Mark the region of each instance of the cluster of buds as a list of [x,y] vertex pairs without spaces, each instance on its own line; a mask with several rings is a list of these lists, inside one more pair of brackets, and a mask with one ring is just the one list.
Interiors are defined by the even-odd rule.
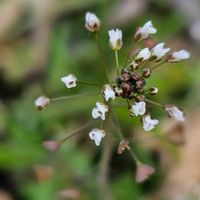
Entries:
[[122,69],[121,71],[121,75],[117,77],[116,82],[117,85],[115,87],[115,85],[113,86],[116,96],[123,97],[121,98],[126,98],[131,100],[135,99],[136,102],[144,101],[144,94],[145,90],[144,90],[146,83],[144,76],[143,76],[136,72],[131,69]]
[[[101,120],[100,127],[94,128],[89,132],[89,137],[98,147],[101,143],[101,140],[106,136],[106,132],[104,129],[104,122],[107,118],[108,113],[113,112],[114,107],[112,105],[116,98],[121,98],[127,106],[131,117],[139,116],[145,131],[152,131],[159,122],[159,120],[151,118],[151,115],[147,108],[147,104],[152,104],[160,107],[167,113],[169,117],[173,118],[179,121],[184,121],[184,114],[179,108],[173,105],[163,105],[148,98],[152,95],[156,95],[158,92],[158,87],[152,86],[147,88],[147,84],[148,79],[156,68],[166,63],[174,63],[189,58],[190,54],[185,50],[171,52],[169,48],[165,48],[165,43],[158,43],[152,48],[145,48],[136,50],[133,56],[131,53],[136,44],[136,43],[146,39],[157,32],[157,30],[150,20],[141,27],[137,28],[136,32],[134,36],[134,40],[128,53],[123,65],[120,65],[119,60],[118,51],[123,47],[122,35],[122,31],[119,29],[108,30],[109,41],[108,42],[111,49],[115,52],[116,68],[116,73],[115,77],[111,77],[106,66],[103,67],[106,77],[108,81],[102,85],[102,101],[98,101],[91,112],[93,119],[97,120]],[[137,164],[136,177],[136,182],[142,182],[150,175],[154,173],[155,169],[152,167],[140,162],[131,149],[129,145],[130,143],[121,132],[120,137],[121,139],[119,143],[118,153],[121,154],[126,150],[130,152]],[[95,14],[88,12],[85,17],[85,26],[88,31],[97,35],[100,29],[101,22]],[[79,84],[85,84],[95,86],[99,86],[99,83],[91,83],[80,81],[74,74],[69,74],[69,75],[62,77],[61,80],[67,88],[71,89],[75,87]],[[56,141],[52,140],[44,142],[44,146],[51,151],[57,150],[61,144],[77,132],[86,127],[84,126],[60,141]],[[35,102],[35,106],[40,110],[41,110],[50,104],[48,103],[64,98],[53,98],[51,99],[45,96],[40,96]],[[96,37],[99,50],[102,58],[104,58],[101,45],[98,39],[100,37]],[[103,65],[106,63],[104,59]],[[66,99],[70,99],[69,95]],[[77,97],[79,95],[73,95]]]

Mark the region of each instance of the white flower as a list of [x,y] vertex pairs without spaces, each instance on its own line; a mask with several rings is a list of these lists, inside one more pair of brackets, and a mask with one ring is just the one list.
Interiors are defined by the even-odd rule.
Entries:
[[112,30],[108,31],[109,37],[109,43],[112,50],[120,50],[122,46],[122,31],[118,29],[114,30]]
[[99,146],[101,141],[104,136],[105,138],[105,131],[101,129],[94,128],[94,130],[93,128],[89,134],[90,139],[95,141],[95,143],[98,147]]
[[110,85],[106,84],[104,87],[104,92],[103,90],[105,100],[108,102],[109,99],[113,99],[114,101],[115,97],[115,93],[111,87]]
[[155,56],[156,58],[156,60],[160,60],[163,56],[165,56],[166,53],[170,51],[170,48],[164,48],[165,43],[164,45],[164,43],[160,43],[158,44],[154,47],[151,49],[151,56]]
[[99,117],[103,120],[105,120],[105,113],[108,112],[108,106],[104,104],[98,102],[97,101],[96,106],[97,107],[93,108],[92,112],[92,116],[95,120],[96,119]]
[[151,21],[149,21],[145,23],[143,27],[141,27],[136,31],[135,38],[138,40],[146,39],[148,38],[150,34],[154,34],[158,31],[153,27],[153,25]]
[[141,50],[140,50],[137,56],[136,55],[136,60],[140,60],[144,61],[149,59],[151,55],[151,53],[149,49],[150,48],[145,48]]
[[171,117],[179,121],[184,121],[185,119],[184,114],[180,109],[173,105],[167,105],[165,108],[166,112],[168,113],[169,117]]
[[71,88],[76,87],[76,83],[77,79],[75,76],[76,75],[70,74],[66,76],[61,78],[61,82],[62,80],[65,84],[67,88]]
[[142,115],[144,115],[146,111],[146,103],[144,101],[140,101],[142,102],[136,103],[135,104],[131,106],[131,112],[135,114],[135,116]]
[[150,115],[145,115],[147,116],[143,116],[142,120],[143,124],[143,127],[145,131],[149,131],[153,129],[155,126],[156,125],[160,122],[156,119],[152,119],[151,120]]
[[185,50],[179,50],[181,51],[177,51],[173,53],[172,54],[168,61],[169,62],[177,62],[181,60],[188,59],[190,57],[190,53]]
[[86,29],[91,32],[95,32],[99,31],[100,25],[101,23],[99,19],[95,14],[88,12],[87,12],[85,16],[85,22],[86,20],[85,25]]
[[50,99],[48,97],[44,96],[42,96],[38,97],[35,101],[35,106],[38,110],[42,110],[43,109],[50,104]]

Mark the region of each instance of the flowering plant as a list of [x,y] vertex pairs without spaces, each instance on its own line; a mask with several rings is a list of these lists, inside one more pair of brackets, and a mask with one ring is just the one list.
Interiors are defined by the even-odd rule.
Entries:
[[[136,49],[136,44],[144,40],[148,39],[150,35],[154,34],[158,31],[153,25],[151,21],[149,21],[137,29],[135,33],[134,38],[123,64],[119,63],[119,58],[118,54],[123,45],[122,36],[122,31],[118,29],[108,30],[109,40],[109,46],[114,52],[116,63],[116,72],[114,77],[111,77],[104,57],[101,44],[99,40],[99,33],[101,22],[95,14],[87,12],[85,19],[85,26],[87,30],[96,36],[97,45],[99,50],[102,65],[107,81],[103,86],[98,83],[94,83],[84,82],[78,79],[74,74],[70,74],[61,78],[61,80],[67,88],[72,89],[78,85],[76,84],[84,84],[101,87],[100,93],[101,91],[102,101],[97,103],[91,112],[93,119],[101,120],[100,127],[93,128],[89,133],[89,138],[94,141],[97,146],[101,145],[101,140],[106,137],[107,133],[104,122],[110,115],[115,122],[118,122],[116,115],[115,115],[113,103],[117,97],[124,100],[131,117],[137,116],[141,116],[141,121],[143,125],[143,129],[146,131],[152,131],[158,124],[160,120],[153,119],[147,108],[148,104],[152,104],[160,107],[167,113],[169,117],[173,118],[179,121],[184,121],[184,114],[179,108],[173,105],[163,105],[157,102],[150,100],[148,96],[158,94],[158,88],[154,86],[147,88],[146,83],[156,68],[166,63],[174,63],[189,58],[190,54],[186,50],[182,50],[174,52],[170,52],[170,48],[166,48],[164,43],[160,43],[151,48],[146,47],[142,49]],[[136,175],[136,182],[142,182],[150,175],[154,173],[155,169],[148,165],[141,163],[129,145],[130,141],[122,135],[121,129],[119,133],[120,140],[118,149],[118,153],[121,154],[126,150],[128,150],[135,161],[137,166]],[[85,95],[83,94],[64,97],[52,98],[43,95],[36,99],[35,104],[39,111],[46,107],[52,102],[62,99],[67,99],[75,97],[81,97]],[[89,122],[76,130],[65,138],[59,141],[55,140],[45,141],[44,145],[48,150],[53,151],[57,150],[63,142],[67,140],[74,135],[88,126]],[[147,63],[151,67],[146,67]]]

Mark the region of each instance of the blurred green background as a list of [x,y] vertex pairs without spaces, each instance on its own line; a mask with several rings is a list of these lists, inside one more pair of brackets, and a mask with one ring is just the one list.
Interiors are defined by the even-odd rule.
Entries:
[[[116,155],[117,144],[113,144],[110,150],[104,150],[105,146],[110,144],[105,139],[100,147],[96,147],[88,137],[88,133],[91,127],[81,133],[64,144],[58,152],[51,153],[44,149],[42,145],[43,140],[62,138],[79,126],[91,120],[91,111],[99,97],[86,97],[79,99],[55,102],[42,112],[38,112],[34,106],[34,100],[43,93],[51,97],[96,91],[95,88],[81,85],[69,92],[59,78],[73,72],[81,80],[103,83],[105,79],[99,60],[98,53],[93,35],[87,32],[84,27],[85,13],[89,11],[96,13],[102,22],[100,36],[106,58],[111,70],[115,65],[113,52],[108,48],[108,30],[112,28],[119,28],[123,30],[123,39],[124,47],[120,52],[120,62],[122,62],[129,47],[130,42],[137,27],[144,24],[148,20],[152,20],[154,25],[158,29],[158,33],[153,37],[156,42],[163,42],[174,50],[185,49],[189,50],[192,56],[190,60],[161,67],[150,80],[149,84],[159,86],[160,92],[154,99],[163,103],[173,103],[182,107],[186,113],[190,113],[199,107],[200,100],[199,91],[200,86],[199,81],[200,73],[199,62],[200,36],[200,2],[196,0],[189,1],[182,0],[82,0],[5,0],[0,2],[0,104],[0,200],[32,200],[79,199],[84,200],[101,199],[116,200],[131,199],[145,200],[156,199],[164,199],[165,193],[159,194],[168,172],[160,163],[165,158],[160,158],[161,145],[171,155],[176,155],[178,146],[159,138],[157,139],[161,144],[156,150],[152,150],[146,139],[145,146],[135,141],[132,146],[141,160],[156,167],[157,171],[145,184],[136,184],[134,179],[135,171],[135,165],[131,158],[128,154]],[[124,134],[128,136],[136,134],[142,128],[139,120],[127,117],[128,112],[122,108],[116,109]],[[153,116],[165,121],[166,117],[160,109],[152,109]],[[105,165],[102,161],[107,160],[109,170],[107,175],[102,174]],[[161,125],[152,133],[161,135],[165,133]],[[177,156],[173,163],[177,163]],[[110,154],[105,159],[106,153]]]

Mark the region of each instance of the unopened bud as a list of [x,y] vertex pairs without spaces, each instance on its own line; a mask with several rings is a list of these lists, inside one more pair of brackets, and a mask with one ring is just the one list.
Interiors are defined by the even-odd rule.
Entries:
[[136,30],[136,32],[134,36],[135,40],[137,41],[141,39],[142,35],[142,33],[138,30],[140,30],[139,26]]
[[121,76],[121,80],[124,81],[129,81],[130,77],[131,76],[127,73],[123,73]]
[[50,141],[45,141],[43,142],[43,146],[48,150],[53,152],[54,151],[58,150],[61,144],[59,141],[53,140],[48,140]]
[[144,101],[145,100],[145,96],[143,95],[139,95],[135,97],[135,100],[138,102]]
[[153,87],[150,88],[149,93],[152,95],[156,95],[158,93],[159,89],[158,88],[153,86]]
[[131,85],[127,83],[123,83],[122,86],[122,90],[126,93],[127,92],[128,94],[131,90]]
[[141,79],[137,80],[136,83],[136,89],[140,89],[138,90],[143,89],[143,87],[144,87],[146,82],[145,81],[142,77]]
[[117,87],[114,88],[115,96],[119,96],[117,97],[122,96],[123,92],[123,90],[121,88]]
[[152,166],[140,163],[137,164],[136,175],[136,182],[139,183],[143,182],[144,181],[155,172],[155,168],[152,167]]
[[86,21],[85,24],[86,29],[91,32],[98,32],[100,28],[101,23],[99,19],[95,14],[88,12],[87,11],[85,18]]
[[139,74],[135,72],[133,72],[133,74],[132,72],[130,76],[131,78],[131,79],[135,81],[139,80],[140,76],[141,78],[140,74]]
[[124,139],[120,141],[118,148],[118,154],[122,154],[125,150],[126,148],[130,148],[127,146],[129,145],[129,141]]
[[35,101],[35,107],[40,111],[46,107],[50,104],[50,99],[48,97],[44,96],[42,96],[38,97]]
[[145,78],[149,78],[151,75],[151,69],[144,69],[142,73],[143,77]]
[[129,66],[131,69],[136,70],[139,68],[139,64],[137,62],[133,61],[132,61]]

